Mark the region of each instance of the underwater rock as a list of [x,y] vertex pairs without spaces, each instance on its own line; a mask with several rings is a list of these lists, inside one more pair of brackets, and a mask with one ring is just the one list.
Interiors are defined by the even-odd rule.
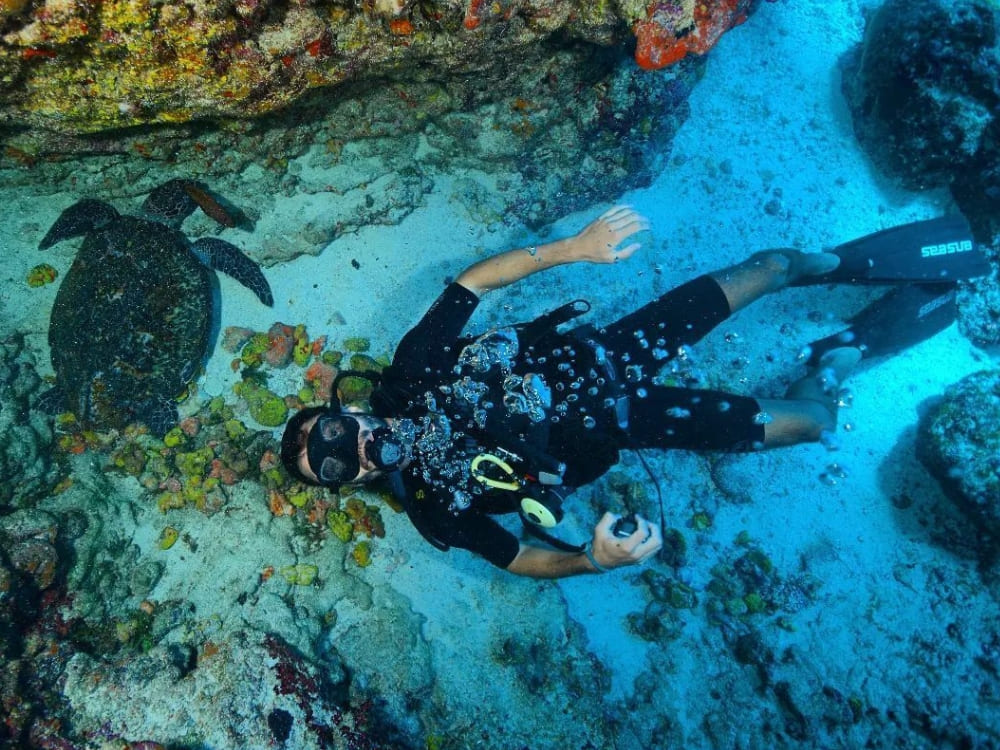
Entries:
[[417,3],[277,3],[216,0],[180,5],[152,6],[120,0],[92,4],[45,0],[27,12],[0,16],[0,119],[18,126],[50,128],[72,133],[163,123],[183,123],[210,118],[240,119],[284,108],[308,91],[322,89],[326,97],[336,96],[336,87],[346,82],[378,80],[387,77],[400,81],[462,75],[490,81],[493,71],[556,36],[593,45],[625,45],[637,35],[636,61],[645,68],[659,68],[692,54],[703,55],[727,29],[743,21],[759,0],[707,0],[701,3],[593,3],[586,0],[523,0],[486,3],[481,0],[428,0]]
[[1000,374],[994,371],[985,371],[970,375],[947,389],[942,399],[922,416],[918,427],[917,454],[920,460],[941,485],[947,497],[970,518],[981,533],[992,540],[991,556],[997,555],[996,541],[1000,534]]
[[59,557],[55,544],[59,529],[57,519],[51,514],[35,509],[22,509],[0,518],[0,550],[14,570],[30,578],[39,591],[44,590],[51,586],[57,573]]
[[843,62],[843,90],[852,112],[856,135],[874,162],[888,174],[901,180],[910,190],[947,185],[981,239],[993,237],[1000,228],[1000,109],[1000,50],[997,34],[1000,11],[995,3],[984,0],[889,0],[869,19],[863,43],[850,52]]
[[960,312],[959,323],[961,333],[978,346],[990,350],[1000,349],[1000,276],[995,274],[991,276],[973,280],[963,285],[959,290],[957,300]]
[[50,419],[31,408],[31,401],[43,383],[36,370],[34,358],[25,347],[22,336],[15,336],[0,342],[0,474],[6,479],[0,483],[0,511],[9,506],[24,507],[47,494],[58,481],[58,469],[52,459],[51,447],[55,438]]
[[65,672],[65,695],[73,711],[76,731],[132,741],[155,741],[167,745],[255,748],[274,748],[277,732],[284,736],[289,748],[363,749],[377,747],[367,734],[364,708],[350,706],[340,697],[344,691],[329,682],[326,674],[276,636],[252,631],[230,632],[223,641],[202,643],[195,664],[180,664],[169,646],[157,645],[144,654],[127,656],[118,660],[105,660],[81,653],[73,657]]
[[[138,85],[119,80],[145,72],[151,44],[132,56],[129,42],[109,43],[106,76],[45,101],[31,97],[47,114],[3,113],[3,101],[16,111],[18,94],[0,89],[0,132],[6,122],[3,180],[38,194],[63,191],[69,183],[77,194],[99,194],[110,199],[132,197],[156,186],[165,171],[209,177],[220,191],[261,196],[250,214],[277,207],[293,194],[306,219],[297,226],[262,238],[254,258],[267,265],[318,252],[338,238],[372,224],[398,224],[434,189],[434,175],[468,175],[455,191],[454,206],[485,226],[521,222],[537,229],[568,213],[649,184],[663,169],[671,140],[688,115],[687,98],[703,72],[705,59],[696,55],[655,73],[644,72],[631,58],[629,27],[611,17],[617,7],[626,16],[694,33],[696,5],[708,16],[742,18],[758,0],[726,0],[678,4],[671,20],[658,4],[651,20],[645,3],[593,4],[567,0],[531,0],[515,10],[508,2],[492,4],[476,31],[463,30],[456,2],[429,1],[406,5],[404,17],[433,13],[440,18],[414,22],[413,35],[386,38],[391,45],[409,44],[400,54],[415,55],[420,44],[439,46],[444,57],[432,65],[389,63],[378,56],[379,47],[353,46],[334,34],[336,53],[329,59],[297,48],[288,60],[260,70],[265,80],[248,95],[237,80],[247,55],[272,59],[269,49],[259,50],[251,28],[226,37],[209,73],[197,76],[187,55],[192,41],[172,48],[165,39],[185,31],[171,27],[158,47],[169,60],[168,85],[201,90],[160,96],[145,78]],[[250,23],[277,27],[283,20],[295,27],[267,38],[269,44],[294,46],[298,20],[312,13],[323,14],[323,24],[355,24],[348,36],[386,33],[385,19],[367,17],[366,4],[349,4],[326,14],[320,6],[297,5],[287,14],[272,10]],[[66,84],[56,73],[88,53],[73,45],[74,54],[23,61],[9,43],[0,49],[0,65],[35,66],[37,81],[10,80],[9,87]],[[351,69],[349,79],[337,87],[297,83],[301,68],[335,65],[346,56]],[[61,13],[100,13],[111,5],[62,4]],[[607,34],[578,33],[575,29],[607,14]],[[94,119],[81,134],[79,120],[50,116],[52,108]],[[190,21],[216,3],[183,6]],[[228,22],[235,11],[225,6],[208,24]],[[70,99],[89,87],[104,93],[87,93],[83,110]],[[132,19],[128,34],[141,34],[148,19]],[[275,111],[256,119],[220,120],[243,117],[270,107]],[[134,121],[158,124],[141,128],[118,128]],[[568,35],[547,30],[552,24],[573,30]],[[120,18],[100,27],[107,37]],[[49,130],[57,124],[74,132]],[[382,76],[365,77],[375,67]],[[55,34],[46,49],[59,45]]]

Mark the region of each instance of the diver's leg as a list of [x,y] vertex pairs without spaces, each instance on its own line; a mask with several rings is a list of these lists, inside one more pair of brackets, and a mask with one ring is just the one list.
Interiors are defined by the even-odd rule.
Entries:
[[824,432],[834,431],[837,421],[837,392],[840,384],[860,359],[860,350],[844,346],[826,354],[818,367],[811,369],[806,376],[792,384],[782,399],[761,399],[710,390],[643,384],[641,398],[636,384],[628,383],[631,400],[628,448],[748,451],[819,441]]
[[843,347],[829,351],[824,355],[817,367],[813,368],[803,378],[791,384],[783,399],[763,399],[759,401],[762,411],[768,416],[765,421],[763,447],[770,448],[820,440],[823,434],[831,432],[836,428],[839,386],[861,358],[861,351],[853,347]]
[[681,347],[693,345],[733,313],[766,293],[777,291],[796,279],[829,271],[839,263],[837,256],[825,253],[806,254],[792,249],[762,251],[740,264],[694,279],[664,294],[630,314],[602,328],[599,337],[604,346],[622,362],[640,363],[652,368],[677,355]]
[[728,301],[731,313],[743,308],[762,296],[781,289],[804,277],[824,274],[834,269],[839,263],[839,257],[830,253],[806,253],[793,249],[776,249],[756,253],[741,263],[709,274],[719,285]]

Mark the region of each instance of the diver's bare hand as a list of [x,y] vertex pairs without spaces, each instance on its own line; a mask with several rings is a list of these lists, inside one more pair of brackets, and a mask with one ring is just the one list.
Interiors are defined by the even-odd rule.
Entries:
[[624,243],[638,233],[649,229],[649,221],[628,206],[620,205],[610,209],[569,240],[569,251],[572,260],[599,263],[611,263],[628,258],[641,248],[641,242],[632,242],[623,246]]
[[662,546],[662,536],[658,525],[636,515],[637,528],[630,536],[622,538],[614,535],[611,528],[620,516],[606,512],[595,528],[592,543],[591,551],[596,561],[605,568],[615,568],[640,563],[656,554]]

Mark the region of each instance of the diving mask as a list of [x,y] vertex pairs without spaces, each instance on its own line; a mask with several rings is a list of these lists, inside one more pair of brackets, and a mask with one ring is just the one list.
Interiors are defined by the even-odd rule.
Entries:
[[[357,480],[361,472],[359,437],[362,425],[360,420],[364,415],[353,415],[330,411],[319,417],[310,432],[307,441],[307,457],[309,466],[323,485],[335,486]],[[363,450],[367,460],[382,472],[396,470],[406,458],[406,451],[403,444],[387,426],[380,426],[371,433],[371,440],[365,443]]]

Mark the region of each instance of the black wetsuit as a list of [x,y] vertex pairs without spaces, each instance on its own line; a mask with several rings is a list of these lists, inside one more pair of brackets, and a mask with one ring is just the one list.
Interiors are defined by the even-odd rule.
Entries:
[[[597,478],[617,462],[619,449],[649,447],[700,450],[740,450],[764,440],[757,400],[716,391],[667,385],[653,376],[686,345],[693,344],[731,314],[727,300],[716,282],[706,275],[687,283],[612,324],[589,334],[603,345],[618,377],[612,380],[599,361],[600,352],[573,333],[558,333],[554,328],[522,327],[516,356],[482,371],[489,358],[468,356],[483,340],[460,337],[463,329],[478,304],[478,297],[457,283],[449,285],[416,326],[404,336],[371,401],[377,415],[410,418],[421,428],[414,459],[403,473],[410,515],[417,527],[447,545],[468,549],[505,569],[518,553],[519,540],[489,515],[517,510],[517,498],[513,493],[489,490],[468,476],[470,458],[497,445],[522,453],[534,451],[565,463],[564,483],[576,488]],[[541,375],[552,394],[544,413],[524,413],[524,377],[529,373]],[[627,432],[622,430],[609,403],[624,390],[630,402]]]

